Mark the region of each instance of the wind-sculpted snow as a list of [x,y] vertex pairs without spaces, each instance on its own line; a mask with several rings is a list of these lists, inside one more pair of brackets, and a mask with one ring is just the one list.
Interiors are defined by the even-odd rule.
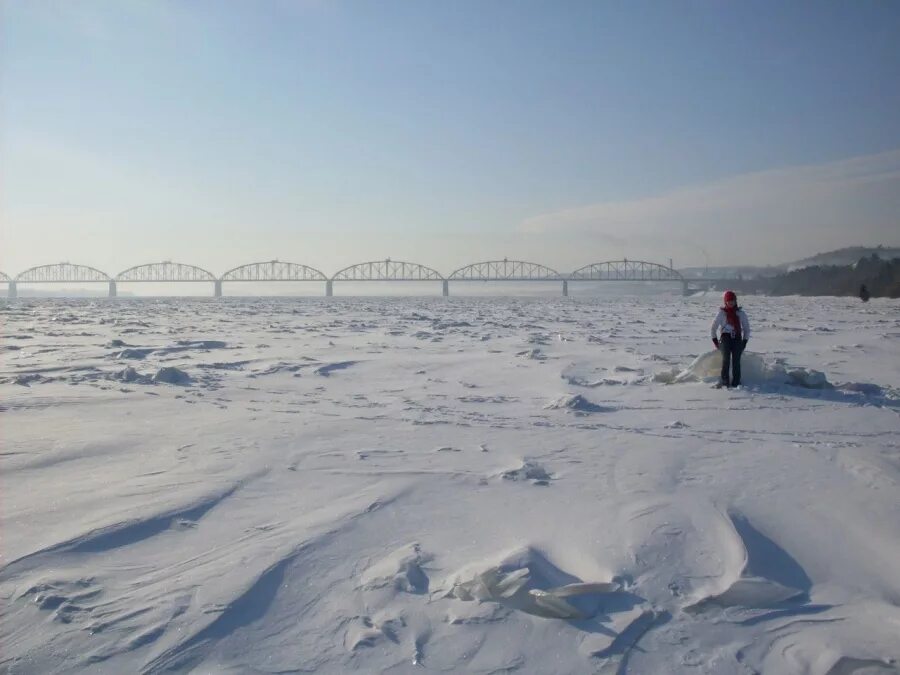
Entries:
[[549,299],[380,298],[19,301],[0,305],[0,597],[0,671],[11,673],[315,672],[754,673],[829,675],[897,672],[900,661],[900,391],[900,315],[896,301],[742,297],[754,328],[740,390],[713,390],[722,358],[710,348],[708,330],[717,296]]
[[193,524],[204,516],[207,512],[236,491],[244,483],[244,480],[221,491],[202,498],[192,503],[162,512],[116,523],[79,535],[67,541],[60,542],[3,565],[0,569],[0,581],[18,573],[23,566],[34,567],[33,559],[60,552],[91,553],[99,553],[126,546],[152,537],[176,525],[183,526],[187,523]]

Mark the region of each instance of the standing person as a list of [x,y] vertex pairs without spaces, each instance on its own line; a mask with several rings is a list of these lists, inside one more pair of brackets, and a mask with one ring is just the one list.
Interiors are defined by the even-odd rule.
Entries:
[[[736,294],[729,289],[723,295],[723,303],[711,325],[711,335],[714,346],[722,352],[723,362],[719,386],[734,387],[739,386],[741,379],[740,359],[750,337],[750,325],[746,314],[742,308],[738,306]],[[731,373],[731,380],[729,384],[729,369]]]
[[867,288],[865,284],[862,284],[859,291],[859,296],[863,303],[867,302],[870,298],[870,293]]

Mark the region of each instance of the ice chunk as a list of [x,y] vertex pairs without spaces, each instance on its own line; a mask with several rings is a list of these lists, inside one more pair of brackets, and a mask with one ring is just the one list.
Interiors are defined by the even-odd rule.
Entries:
[[186,385],[191,383],[192,379],[187,373],[175,367],[163,367],[158,370],[152,379],[157,382],[180,385]]
[[561,409],[573,412],[577,414],[581,414],[610,411],[610,409],[594,403],[577,394],[572,395],[564,395],[546,405],[544,409]]

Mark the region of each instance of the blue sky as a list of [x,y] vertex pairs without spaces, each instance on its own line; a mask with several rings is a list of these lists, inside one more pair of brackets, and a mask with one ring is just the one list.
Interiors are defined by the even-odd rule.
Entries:
[[900,4],[889,2],[403,2],[91,0],[2,0],[0,62],[0,269],[14,274],[27,266],[66,259],[114,272],[134,264],[169,258],[222,270],[241,263],[278,257],[331,270],[371,258],[409,259],[443,270],[497,256],[530,259],[561,269],[624,256],[685,264],[774,263],[849,244],[900,245]]

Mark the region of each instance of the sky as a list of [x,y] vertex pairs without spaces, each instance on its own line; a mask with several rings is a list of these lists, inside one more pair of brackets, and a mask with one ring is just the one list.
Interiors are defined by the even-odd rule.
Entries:
[[196,264],[217,274],[243,263],[275,259],[307,264],[329,273],[359,261],[388,258],[417,262],[447,273],[468,263],[504,257],[534,261],[564,272],[592,263],[628,257],[683,266],[780,263],[848,245],[900,244],[900,2],[807,2],[455,0],[451,2],[283,0],[0,0],[0,269],[12,276],[34,265],[66,261],[97,267],[112,275],[134,265],[165,260]]

